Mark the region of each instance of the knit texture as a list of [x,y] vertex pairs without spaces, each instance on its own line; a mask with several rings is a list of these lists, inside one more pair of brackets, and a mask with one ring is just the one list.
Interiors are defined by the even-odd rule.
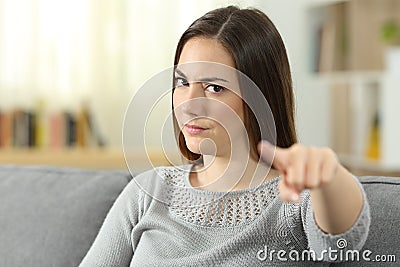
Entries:
[[92,246],[79,266],[248,266],[329,266],[329,261],[335,260],[322,250],[336,250],[337,261],[348,250],[361,250],[367,238],[370,222],[370,212],[365,192],[355,176],[354,178],[362,189],[364,201],[362,209],[355,224],[344,233],[336,235],[326,234],[317,225],[314,219],[309,190],[303,190],[300,203],[283,202],[280,198],[277,186],[280,176],[253,188],[228,192],[214,192],[192,188],[189,182],[189,173],[191,165],[177,167],[160,167],[143,173],[135,177],[122,192],[110,210]]

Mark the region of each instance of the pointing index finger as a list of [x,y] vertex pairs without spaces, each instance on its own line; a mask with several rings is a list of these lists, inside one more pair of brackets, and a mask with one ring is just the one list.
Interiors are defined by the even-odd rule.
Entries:
[[259,151],[261,156],[263,160],[275,167],[278,170],[283,172],[286,168],[287,165],[288,167],[289,159],[288,152],[283,148],[278,147],[273,145],[267,141],[263,140],[258,146]]

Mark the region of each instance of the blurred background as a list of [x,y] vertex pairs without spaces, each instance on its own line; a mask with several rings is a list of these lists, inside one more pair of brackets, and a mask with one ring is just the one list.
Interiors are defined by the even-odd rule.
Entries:
[[[143,83],[157,73],[172,66],[175,47],[180,36],[192,21],[212,9],[232,4],[242,7],[256,7],[265,12],[276,25],[286,45],[292,70],[296,100],[296,122],[300,142],[306,145],[332,147],[338,154],[343,163],[357,174],[384,174],[397,175],[400,171],[400,108],[398,102],[400,98],[400,0],[255,0],[241,1],[205,0],[199,1],[176,0],[0,0],[0,164],[41,164],[103,169],[126,169],[122,148],[122,127],[124,115],[130,100]],[[155,165],[168,164],[159,146],[149,143],[149,152]],[[138,171],[146,168],[147,155],[135,154]],[[156,139],[160,132],[149,132]],[[169,104],[165,106],[164,112],[168,113]]]

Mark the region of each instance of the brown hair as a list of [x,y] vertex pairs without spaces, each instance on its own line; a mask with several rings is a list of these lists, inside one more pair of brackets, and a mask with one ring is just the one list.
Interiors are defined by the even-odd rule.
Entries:
[[[243,9],[233,6],[219,8],[209,12],[193,22],[180,38],[176,50],[174,61],[174,67],[178,64],[183,47],[189,39],[196,37],[202,37],[216,39],[230,52],[235,62],[236,69],[248,76],[258,87],[269,104],[275,121],[277,146],[286,148],[297,142],[294,118],[294,99],[290,69],[284,44],[279,33],[269,18],[260,10],[251,8]],[[263,139],[269,138],[261,135],[260,128],[264,127],[262,122],[258,123],[255,116],[248,106],[252,94],[243,89],[241,93],[246,100],[244,107],[244,124],[248,134],[251,147],[251,155],[258,160],[257,144]],[[199,159],[201,155],[193,153],[187,148],[184,137],[178,126],[174,115],[174,126],[180,151],[185,158],[192,161]],[[274,139],[269,141],[275,143]]]

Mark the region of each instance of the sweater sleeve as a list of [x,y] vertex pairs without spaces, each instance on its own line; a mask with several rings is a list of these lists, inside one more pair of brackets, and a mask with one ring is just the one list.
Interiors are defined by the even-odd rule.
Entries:
[[133,179],[123,190],[114,203],[107,215],[93,244],[79,266],[84,267],[105,266],[109,267],[114,266],[129,266],[133,256],[134,248],[131,239],[131,233],[134,226],[138,223],[141,192]]
[[[361,211],[352,227],[343,233],[337,234],[332,234],[326,233],[320,229],[315,220],[310,195],[309,193],[303,195],[303,201],[301,209],[303,225],[308,241],[308,245],[312,256],[315,251],[314,260],[334,262],[345,261],[345,256],[347,251],[352,252],[349,250],[357,250],[360,252],[368,236],[369,228],[371,219],[369,206],[365,192],[361,184],[356,177],[353,177],[361,189],[363,198],[363,206]],[[328,254],[330,250],[332,254]],[[351,260],[350,258],[346,260]]]

